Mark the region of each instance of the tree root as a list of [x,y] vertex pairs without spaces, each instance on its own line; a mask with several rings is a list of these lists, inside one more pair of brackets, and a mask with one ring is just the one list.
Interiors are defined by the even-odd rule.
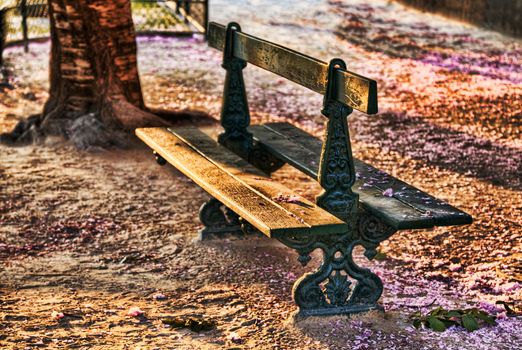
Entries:
[[9,133],[4,133],[0,134],[0,143],[13,146],[16,145],[24,145],[29,144],[41,139],[44,136],[40,128],[41,120],[41,115],[33,115],[28,118],[17,123],[14,129]]
[[199,120],[213,120],[205,113],[194,111],[165,111],[159,110],[154,114],[140,109],[125,101],[119,100],[114,100],[105,105],[104,114],[96,113],[62,115],[61,110],[54,110],[45,115],[34,115],[25,120],[20,121],[10,133],[0,134],[0,143],[12,146],[19,146],[41,142],[48,136],[61,136],[71,141],[76,148],[84,150],[116,147],[125,148],[131,138],[128,133],[139,127],[149,127],[168,126],[181,122],[195,122]]

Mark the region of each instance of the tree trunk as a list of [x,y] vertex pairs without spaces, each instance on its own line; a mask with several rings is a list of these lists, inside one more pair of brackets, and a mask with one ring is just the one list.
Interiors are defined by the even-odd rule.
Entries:
[[114,144],[114,130],[129,130],[137,127],[166,125],[165,120],[145,110],[137,67],[137,52],[134,27],[132,19],[130,0],[48,0],[51,28],[50,95],[41,115],[31,117],[26,121],[20,122],[11,134],[3,135],[3,140],[14,142],[26,142],[48,135],[62,135],[71,139],[80,147],[87,147],[91,144]]

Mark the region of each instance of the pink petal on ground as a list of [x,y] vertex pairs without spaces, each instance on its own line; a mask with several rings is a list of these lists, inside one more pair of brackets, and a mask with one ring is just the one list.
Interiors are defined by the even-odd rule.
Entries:
[[64,316],[64,314],[60,312],[54,311],[51,313],[51,317],[56,320],[59,320],[63,318]]
[[483,301],[479,303],[479,308],[484,311],[488,312],[488,313],[496,315],[501,313],[505,311],[503,307],[487,302]]
[[286,278],[290,280],[295,280],[297,276],[292,272],[288,272],[286,275]]
[[453,272],[457,272],[462,270],[462,268],[461,264],[452,264],[449,266],[449,270]]
[[392,197],[394,193],[393,194],[393,189],[391,188],[386,189],[383,193],[382,192],[383,196]]
[[131,307],[128,312],[127,315],[127,316],[136,317],[143,315],[145,313],[138,307]]
[[154,300],[163,300],[167,299],[167,296],[161,293],[156,293],[158,294],[154,294],[153,297]]

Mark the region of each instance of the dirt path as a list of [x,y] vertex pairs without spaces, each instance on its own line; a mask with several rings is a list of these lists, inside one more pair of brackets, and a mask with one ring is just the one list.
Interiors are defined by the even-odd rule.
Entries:
[[[361,264],[374,268],[384,281],[385,291],[382,301],[388,313],[342,318],[311,319],[295,325],[287,321],[295,307],[290,298],[291,284],[304,271],[297,262],[295,253],[265,238],[229,239],[204,243],[194,241],[200,226],[196,212],[207,196],[172,168],[157,166],[147,149],[136,141],[129,149],[83,153],[58,140],[48,140],[45,145],[16,148],[0,147],[0,348],[125,348],[220,349],[224,348],[337,349],[514,349],[521,346],[521,318],[499,318],[498,325],[471,333],[455,328],[442,334],[413,329],[406,318],[419,307],[425,311],[431,303],[448,307],[488,306],[498,300],[520,303],[522,299],[521,253],[522,226],[520,97],[522,93],[520,68],[521,44],[511,39],[432,16],[409,11],[383,0],[368,6],[361,1],[319,2],[312,12],[306,0],[291,10],[280,3],[270,15],[259,16],[267,2],[245,1],[232,8],[226,0],[214,2],[213,12],[219,21],[244,18],[244,29],[325,59],[335,55],[350,59],[351,69],[379,78],[381,115],[372,118],[357,114],[350,118],[356,156],[474,215],[475,223],[467,227],[441,228],[425,232],[400,231],[381,247],[385,260],[368,263],[358,254]],[[219,67],[221,55],[197,40],[139,38],[140,70],[148,105],[170,109],[200,109],[218,117],[223,72]],[[253,122],[284,120],[283,115],[316,135],[322,134],[321,97],[255,69],[245,70]],[[34,44],[29,56],[14,48],[6,54],[13,67],[15,90],[0,93],[0,132],[10,129],[16,121],[38,111],[47,97],[46,64],[48,44]],[[168,328],[161,319],[193,316],[215,321],[215,330],[199,333]],[[286,167],[275,176],[311,199],[318,191],[317,185]],[[142,317],[126,316],[132,306],[145,311]],[[60,321],[50,316],[53,310],[65,314]]]

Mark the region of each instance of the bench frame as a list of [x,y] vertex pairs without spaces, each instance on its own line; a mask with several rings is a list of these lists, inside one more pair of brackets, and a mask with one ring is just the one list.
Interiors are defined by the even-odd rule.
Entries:
[[[276,44],[242,33],[239,24],[231,22],[226,26],[210,22],[208,33],[209,45],[224,52],[222,66],[226,71],[221,117],[224,132],[218,136],[218,143],[196,127],[136,129],[136,134],[153,149],[159,164],[164,166],[167,160],[204,189],[213,197],[200,207],[200,220],[205,226],[200,232],[200,239],[216,238],[231,233],[263,233],[297,251],[299,262],[304,266],[308,264],[315,249],[322,252],[322,264],[313,272],[305,274],[294,283],[293,297],[299,308],[297,316],[345,314],[384,309],[378,303],[384,286],[376,274],[354,262],[353,251],[357,245],[364,248],[364,256],[370,260],[375,257],[378,245],[398,230],[469,224],[473,217],[363,162],[353,158],[347,119],[354,109],[369,114],[377,114],[377,82],[346,70],[346,65],[341,59],[332,59],[329,64]],[[322,142],[289,123],[270,123],[250,126],[250,117],[243,74],[247,62],[324,95],[321,113],[327,118],[326,129]],[[323,189],[316,199],[316,205],[302,197],[298,203],[279,198],[297,194],[269,178],[269,174],[288,164],[317,180]]]
[[[346,222],[349,228],[344,234],[306,235],[283,235],[276,237],[282,243],[298,252],[298,260],[304,267],[311,259],[311,253],[318,248],[323,252],[323,262],[315,272],[305,274],[295,282],[293,289],[293,299],[299,307],[298,316],[345,314],[384,309],[377,302],[383,292],[383,285],[379,277],[368,269],[360,267],[354,262],[352,254],[355,246],[360,245],[365,248],[365,255],[369,260],[375,256],[377,246],[396,231],[376,217],[364,211],[358,204],[358,195],[351,190],[356,178],[350,142],[347,118],[353,111],[351,107],[335,98],[345,92],[337,90],[344,85],[336,81],[336,71],[340,69],[346,70],[346,64],[340,59],[333,59],[328,66],[328,76],[321,114],[328,118],[320,162],[319,182],[324,191],[315,199],[319,206]],[[222,67],[226,70],[226,74],[221,115],[221,123],[225,131],[219,135],[218,142],[265,172],[270,173],[280,168],[285,163],[274,156],[255,141],[251,133],[247,129],[250,123],[250,116],[242,70],[248,65],[246,61],[234,55],[234,34],[242,32],[239,24],[232,22],[226,28]],[[201,239],[207,239],[212,235],[224,232],[238,232],[241,227],[247,232],[256,231],[253,227],[225,207],[213,197],[200,208],[200,218],[205,227],[201,233]]]

